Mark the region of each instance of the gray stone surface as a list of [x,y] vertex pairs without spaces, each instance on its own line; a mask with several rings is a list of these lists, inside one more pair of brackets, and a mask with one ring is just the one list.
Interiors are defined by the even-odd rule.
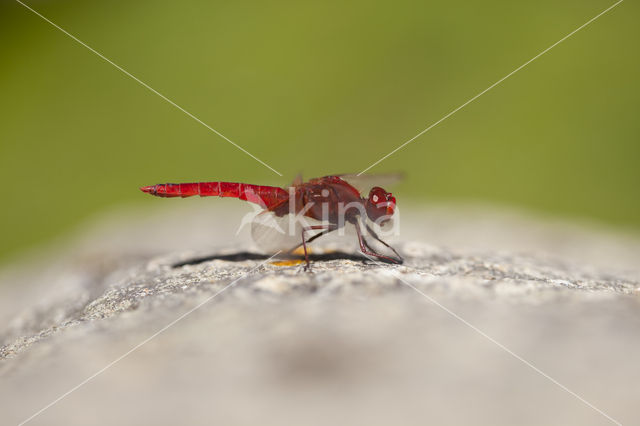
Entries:
[[640,380],[640,241],[636,235],[527,217],[521,214],[467,207],[404,207],[400,240],[395,245],[408,260],[402,266],[378,265],[357,259],[351,238],[327,242],[314,252],[325,259],[314,262],[314,274],[303,273],[300,266],[280,266],[246,253],[256,253],[246,234],[233,235],[244,210],[185,202],[160,211],[118,211],[81,228],[78,234],[5,267],[0,274],[0,424],[18,424],[116,360],[109,368],[34,418],[28,424],[357,424],[611,424],[609,417],[625,424],[639,424]]

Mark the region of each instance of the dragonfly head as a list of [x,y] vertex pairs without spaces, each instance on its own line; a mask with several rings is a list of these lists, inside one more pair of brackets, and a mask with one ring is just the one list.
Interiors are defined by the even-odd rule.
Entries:
[[366,201],[366,211],[369,219],[381,225],[390,220],[394,213],[396,205],[396,200],[392,193],[386,192],[381,186],[372,188]]

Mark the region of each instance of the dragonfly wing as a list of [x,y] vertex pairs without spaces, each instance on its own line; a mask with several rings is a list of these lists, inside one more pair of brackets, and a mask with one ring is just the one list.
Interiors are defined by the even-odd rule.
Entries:
[[[302,243],[302,231],[304,226],[312,226],[321,224],[322,222],[309,218],[305,217],[300,220],[296,220],[295,214],[287,214],[283,216],[278,216],[271,211],[264,211],[253,218],[251,229],[251,235],[253,240],[260,249],[266,252],[288,251],[296,247]],[[307,240],[319,231],[313,230],[306,233]]]
[[387,189],[395,185],[404,180],[404,173],[390,173],[388,174],[365,174],[361,175],[353,174],[348,174],[336,175],[351,185],[359,191],[365,196],[366,196],[373,187],[380,187],[384,189]]
[[302,173],[298,173],[294,179],[291,186],[298,186],[303,184],[303,178]]

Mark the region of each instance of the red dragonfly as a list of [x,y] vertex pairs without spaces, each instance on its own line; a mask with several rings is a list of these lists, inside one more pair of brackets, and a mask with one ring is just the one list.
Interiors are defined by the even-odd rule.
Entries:
[[[310,266],[307,248],[307,244],[324,235],[350,225],[355,227],[360,249],[363,254],[392,263],[400,264],[404,261],[395,249],[378,237],[370,222],[383,226],[389,223],[396,210],[396,198],[381,187],[371,184],[381,179],[388,181],[397,180],[398,176],[394,175],[376,176],[333,175],[311,179],[305,182],[299,177],[288,188],[229,182],[169,183],[140,187],[143,192],[160,197],[168,197],[213,196],[239,198],[259,205],[264,211],[254,219],[252,231],[255,240],[273,242],[274,234],[264,230],[277,229],[281,234],[285,234],[280,227],[265,223],[274,218],[279,220],[292,215],[303,218],[302,224],[296,223],[295,231],[290,231],[288,235],[297,238],[297,245],[288,247],[290,252],[302,246],[304,250],[306,269]],[[389,256],[377,252],[364,237],[364,231],[393,252],[395,256]],[[367,198],[363,197],[358,188],[367,183],[370,190]],[[313,226],[307,223],[306,219],[312,219]],[[315,231],[315,235],[308,235]]]

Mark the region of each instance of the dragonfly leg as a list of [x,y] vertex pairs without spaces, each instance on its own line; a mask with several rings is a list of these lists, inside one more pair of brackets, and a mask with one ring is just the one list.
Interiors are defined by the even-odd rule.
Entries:
[[403,263],[404,261],[403,257],[390,245],[381,239],[367,223],[365,223],[366,230],[378,241],[391,250],[397,257],[400,262],[398,263]]
[[[323,235],[338,228],[332,224],[327,224],[325,225],[316,225],[305,227],[302,230],[301,234],[302,238],[302,242],[301,244],[303,247],[305,258],[306,265],[305,270],[310,271],[310,263],[306,244],[309,243]],[[307,241],[306,238],[305,233],[312,230],[316,230],[321,228],[323,231],[313,236]],[[296,249],[301,246],[299,244],[291,250],[292,251]]]
[[[339,228],[336,225],[330,224],[327,229],[317,234],[316,234],[307,240],[306,239],[306,243],[310,243],[320,237],[324,235],[337,229]],[[288,254],[290,254],[304,244],[300,243],[295,246],[287,251]]]
[[359,224],[358,222],[354,222],[354,226],[355,226],[358,238],[360,249],[363,254],[374,257],[380,259],[384,259],[390,262],[395,264],[399,264],[403,263],[402,258],[397,259],[377,253],[372,249],[364,238]]

